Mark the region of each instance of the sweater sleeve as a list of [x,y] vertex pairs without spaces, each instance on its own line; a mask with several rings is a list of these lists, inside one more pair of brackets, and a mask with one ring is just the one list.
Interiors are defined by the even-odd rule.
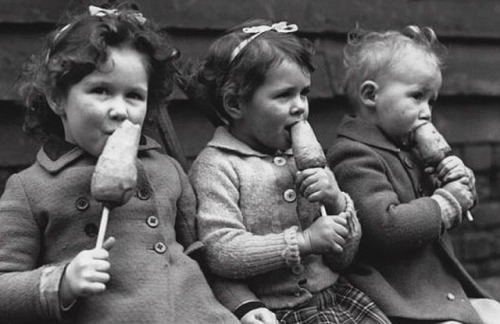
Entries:
[[47,265],[38,267],[40,249],[42,245],[40,231],[33,217],[20,177],[14,174],[7,182],[4,193],[0,201],[0,292],[0,313],[3,319],[17,322],[61,318],[58,293],[59,285],[65,265]]
[[337,140],[333,147],[329,149],[328,162],[337,178],[340,187],[350,195],[354,202],[363,230],[363,243],[379,253],[386,254],[401,253],[427,244],[438,239],[441,234],[441,218],[439,204],[430,197],[417,198],[410,201],[401,201],[393,185],[389,179],[390,167],[386,161],[372,149],[366,145],[343,138]]
[[233,279],[247,278],[285,267],[290,267],[299,262],[297,242],[291,238],[295,237],[297,227],[292,227],[281,233],[275,233],[264,235],[256,235],[248,231],[245,226],[244,219],[238,204],[239,200],[239,189],[238,176],[227,159],[210,156],[204,158],[203,151],[193,165],[190,172],[190,176],[198,201],[198,230],[200,237],[207,247],[207,263],[213,273],[221,276]]

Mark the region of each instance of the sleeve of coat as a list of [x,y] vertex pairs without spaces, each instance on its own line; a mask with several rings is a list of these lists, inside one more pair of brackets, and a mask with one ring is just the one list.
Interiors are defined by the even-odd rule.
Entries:
[[35,221],[20,177],[14,174],[6,184],[5,191],[0,201],[0,313],[3,320],[18,322],[32,321],[61,318],[58,295],[59,283],[63,273],[65,265],[52,265],[38,266],[39,256],[42,242],[40,229]]
[[417,198],[408,202],[401,202],[386,173],[390,168],[376,152],[366,145],[345,139],[335,141],[334,146],[329,150],[328,162],[335,174],[341,189],[349,194],[354,202],[363,231],[363,239],[365,246],[384,254],[400,253],[427,244],[431,241],[435,241],[439,238],[441,231],[441,219],[439,206],[429,197]]

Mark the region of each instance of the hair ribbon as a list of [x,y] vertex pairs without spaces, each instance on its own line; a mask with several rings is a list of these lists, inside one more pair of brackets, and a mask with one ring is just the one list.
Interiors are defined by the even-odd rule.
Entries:
[[[113,17],[114,16],[118,16],[120,12],[118,9],[106,9],[91,5],[89,7],[89,12],[91,16],[101,16],[99,17],[109,16]],[[143,24],[146,22],[146,18],[139,12],[134,12],[130,13],[127,13],[127,16],[133,17],[135,19],[141,24]]]
[[265,25],[246,27],[242,29],[243,32],[249,34],[253,34],[252,36],[242,41],[232,52],[230,58],[231,63],[236,57],[250,42],[261,34],[268,31],[275,31],[279,33],[290,33],[298,31],[298,27],[296,24],[292,24],[288,25],[287,22],[283,21],[278,23],[272,24],[271,26]]

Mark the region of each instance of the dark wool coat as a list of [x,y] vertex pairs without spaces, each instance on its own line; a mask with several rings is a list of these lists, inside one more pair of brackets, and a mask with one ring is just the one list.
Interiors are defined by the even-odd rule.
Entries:
[[346,117],[340,126],[337,138],[328,152],[328,160],[342,190],[350,194],[357,209],[363,232],[358,259],[346,277],[356,286],[367,293],[389,316],[417,319],[442,320],[454,320],[466,323],[480,324],[481,322],[467,298],[481,298],[487,296],[465,270],[454,255],[449,236],[442,228],[441,213],[438,203],[429,197],[435,189],[435,183],[429,175],[424,174],[422,165],[411,152],[401,150],[391,143],[377,127],[365,121],[350,117]]
[[[107,235],[116,237],[116,244],[110,252],[111,278],[104,293],[77,300],[71,309],[62,316],[71,323],[240,323],[232,314],[216,301],[197,263],[185,254],[185,247],[195,242],[195,197],[186,175],[176,161],[155,151],[160,145],[144,137],[139,150],[137,192],[125,205],[111,210]],[[0,323],[55,323],[61,316],[58,297],[59,283],[65,267],[81,250],[94,248],[103,206],[90,195],[90,183],[96,160],[79,148],[59,141],[49,141],[39,153],[34,165],[9,179],[0,202]]]

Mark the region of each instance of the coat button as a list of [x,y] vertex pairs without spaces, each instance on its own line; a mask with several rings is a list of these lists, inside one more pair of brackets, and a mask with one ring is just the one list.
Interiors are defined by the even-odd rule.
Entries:
[[306,285],[307,283],[307,279],[305,278],[303,278],[299,280],[298,279],[297,283],[300,287],[301,285],[301,287]]
[[140,188],[137,192],[137,197],[142,200],[146,200],[150,198],[150,192],[148,188]]
[[161,242],[159,242],[154,245],[154,249],[157,253],[162,254],[164,254],[166,252],[167,248],[165,244]]
[[287,189],[284,193],[284,199],[288,202],[294,202],[296,200],[297,196],[295,190],[291,189]]
[[155,228],[159,225],[159,221],[157,217],[155,216],[149,216],[146,221],[146,222],[151,228]]
[[448,293],[446,297],[449,301],[453,301],[455,300],[455,296],[451,293]]
[[84,230],[85,234],[90,237],[96,237],[98,233],[98,229],[97,225],[93,223],[88,223],[90,224],[85,225]]
[[405,165],[409,168],[412,169],[413,169],[414,166],[412,161],[408,158],[410,157],[405,156],[403,160]]
[[280,156],[275,156],[273,160],[276,165],[278,166],[282,166],[286,164],[286,159],[284,157]]
[[83,211],[87,210],[88,209],[90,204],[88,199],[84,197],[79,197],[76,201],[75,205],[78,210]]

